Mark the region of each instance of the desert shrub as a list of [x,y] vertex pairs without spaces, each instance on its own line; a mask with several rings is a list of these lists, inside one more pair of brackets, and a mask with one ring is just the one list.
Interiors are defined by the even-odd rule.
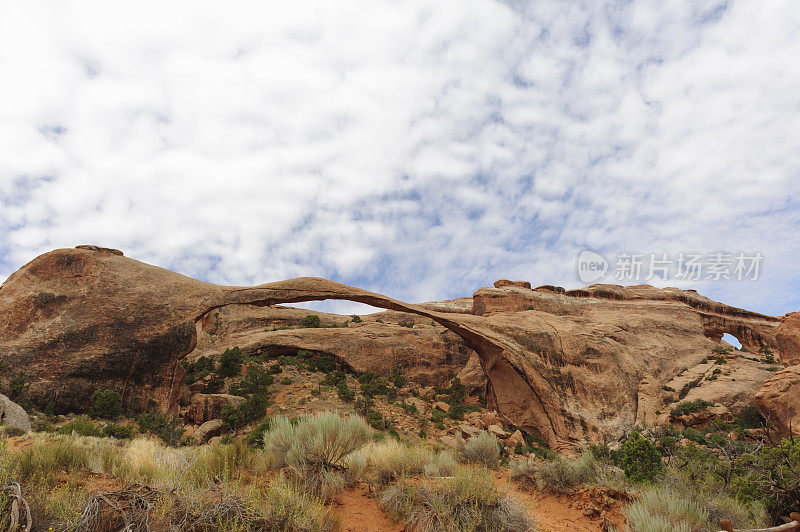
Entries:
[[225,383],[223,378],[218,375],[214,375],[206,384],[203,389],[203,393],[210,394],[219,393],[222,389]]
[[277,363],[275,363],[269,367],[269,370],[270,374],[277,374],[282,372],[282,368],[281,364],[276,362]]
[[342,400],[346,402],[352,402],[355,398],[355,392],[349,389],[346,382],[340,382],[337,386],[337,396]]
[[760,414],[755,406],[751,405],[745,407],[734,420],[735,424],[744,429],[751,429],[763,427],[766,422],[761,414]]
[[358,377],[358,381],[363,395],[371,397],[379,395],[385,395],[388,391],[388,385],[386,381],[383,377],[379,377],[369,372],[365,372]]
[[230,385],[230,393],[234,395],[245,396],[265,391],[273,383],[274,379],[267,369],[259,365],[250,365],[247,369],[243,378],[237,383]]
[[186,373],[185,382],[188,386],[189,385],[207,376],[213,372],[215,368],[215,363],[213,359],[205,356],[201,356],[194,362],[189,362],[184,359],[181,363]]
[[419,413],[418,409],[416,405],[411,403],[408,403],[403,400],[397,404],[406,412],[410,414],[417,414]]
[[272,421],[270,417],[262,421],[254,428],[248,434],[245,438],[245,442],[252,447],[261,448],[264,446],[264,435],[269,431]]
[[690,427],[686,427],[682,432],[682,436],[687,439],[698,444],[702,445],[707,443],[705,437],[702,433],[697,430]]
[[122,411],[121,397],[119,393],[110,389],[102,389],[94,392],[91,398],[92,406],[92,414],[96,417],[108,419],[116,419]]
[[369,469],[374,473],[378,481],[383,484],[398,477],[418,474],[422,472],[426,464],[434,458],[432,452],[426,446],[413,446],[400,442],[395,439],[386,439],[380,442],[371,444],[353,454],[357,461],[363,457],[369,465]]
[[406,377],[398,367],[393,372],[391,378],[392,382],[396,388],[400,388],[406,385],[408,381],[407,377]]
[[280,382],[281,385],[291,385],[293,381],[292,380],[292,379],[288,377],[284,377]]
[[411,328],[415,325],[414,321],[406,319],[399,321],[399,325],[403,327]]
[[345,457],[368,442],[371,435],[371,431],[360,417],[356,416],[342,417],[335,413],[329,412],[323,412],[302,421],[296,426],[294,443],[287,453],[287,463],[296,466],[305,466],[327,468],[338,468],[342,466]]
[[383,430],[387,428],[387,422],[379,411],[375,410],[368,410],[366,420],[370,427],[376,430]]
[[[553,460],[544,462],[533,466],[535,478],[542,488],[555,493],[568,493],[577,486],[592,481],[597,477],[598,467],[593,454],[586,452],[576,459],[572,460],[560,456]],[[526,463],[517,463],[515,468],[518,475],[529,474],[530,462]]]
[[341,417],[336,413],[324,412],[313,417],[303,418],[295,425],[286,417],[272,418],[269,431],[263,437],[265,450],[274,455],[276,468],[288,465],[299,469],[341,469],[344,465],[344,458],[367,442],[370,437],[370,430],[359,416]]
[[18,398],[30,387],[30,383],[26,375],[20,374],[11,379],[9,383],[9,391],[8,395],[12,400]]
[[346,372],[339,370],[334,370],[334,371],[327,373],[323,379],[322,383],[329,386],[338,386],[342,384],[346,384]]
[[647,439],[643,438],[638,432],[633,432],[620,449],[619,454],[619,458],[620,466],[625,473],[626,477],[635,482],[645,482],[654,480],[663,470],[664,468],[661,456],[654,445]]
[[132,438],[134,431],[133,427],[129,426],[113,424],[114,423],[109,423],[102,429],[101,436],[106,437],[110,437],[118,439],[128,439]]
[[301,327],[312,328],[319,328],[321,323],[320,316],[310,314],[301,319]]
[[695,400],[697,401],[683,402],[679,403],[676,407],[672,409],[670,416],[673,420],[678,417],[686,414],[698,412],[704,410],[713,405],[713,403],[701,399]]
[[778,445],[768,445],[741,455],[734,460],[732,485],[737,498],[744,503],[763,502],[773,516],[784,515],[797,510],[797,502],[800,498],[800,439],[796,440],[784,440]]
[[265,448],[273,455],[275,467],[290,466],[293,475],[305,490],[321,497],[330,498],[344,486],[339,472],[346,468],[345,458],[369,441],[371,433],[369,428],[359,416],[340,417],[337,413],[324,412],[311,417],[302,418],[295,426],[284,418],[274,418],[270,431],[265,435]]
[[522,507],[512,499],[504,496],[498,491],[489,472],[485,470],[459,470],[454,476],[443,483],[425,483],[421,487],[411,483],[401,482],[392,485],[383,491],[380,497],[380,504],[391,516],[403,520],[413,530],[482,531],[497,531],[518,532],[535,530],[535,526]]
[[354,323],[361,323],[362,321],[361,317],[355,314],[353,315],[351,315],[351,321]]
[[169,445],[177,445],[181,440],[184,430],[179,419],[169,418],[159,411],[140,414],[137,418],[138,427],[140,432],[153,434]]
[[307,366],[309,370],[328,374],[336,370],[338,366],[338,362],[334,356],[326,354],[317,354],[316,356],[310,355],[307,361]]
[[75,434],[83,436],[101,436],[101,430],[86,416],[79,416],[59,428],[57,432],[62,435],[68,435]]
[[434,409],[431,414],[431,420],[432,422],[437,423],[443,422],[447,415],[446,413],[440,410]]
[[241,370],[241,366],[244,356],[238,347],[233,347],[225,350],[220,358],[220,363],[217,372],[220,375],[226,377],[231,377],[237,375]]
[[688,497],[684,497],[669,489],[660,488],[647,491],[624,511],[631,532],[698,532],[710,530],[709,514],[702,506]]
[[492,435],[485,431],[481,431],[477,436],[471,438],[465,443],[458,448],[457,453],[459,460],[466,463],[479,464],[491,468],[496,468],[499,462],[500,456],[500,446],[498,440]]
[[452,404],[448,411],[447,416],[455,420],[461,420],[464,418],[464,414],[467,410],[466,405],[456,404]]
[[423,470],[426,476],[440,476],[444,477],[453,475],[458,466],[454,457],[449,451],[442,451],[429,460],[425,465]]
[[511,479],[516,480],[529,487],[537,487],[537,472],[540,466],[536,459],[532,456],[528,456],[526,457],[516,457],[511,460],[509,464],[509,474]]

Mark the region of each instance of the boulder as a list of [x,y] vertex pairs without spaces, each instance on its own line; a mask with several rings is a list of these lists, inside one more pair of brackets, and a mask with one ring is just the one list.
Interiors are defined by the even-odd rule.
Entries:
[[465,424],[462,424],[457,427],[457,429],[463,436],[467,438],[479,435],[481,432],[481,430],[473,426]]
[[500,425],[496,424],[491,424],[493,425],[488,426],[486,430],[492,435],[498,438],[504,439],[510,436]]
[[20,429],[29,432],[32,430],[28,415],[24,409],[4,395],[0,394],[0,423],[5,426]]
[[525,444],[524,436],[520,430],[517,430],[508,438],[507,443],[512,450],[515,449],[517,444],[520,443]]
[[699,411],[693,412],[671,418],[676,422],[681,424],[686,427],[706,425],[711,422],[717,420],[721,420],[725,422],[732,422],[734,417],[728,408],[722,405],[714,405]]
[[531,283],[527,281],[514,281],[505,279],[501,279],[494,282],[494,288],[513,287],[531,289]]
[[459,437],[449,435],[445,435],[440,438],[440,442],[450,448],[455,449],[459,448],[463,443],[463,439]]
[[800,365],[793,365],[777,372],[769,379],[765,381],[763,386],[754,397],[754,402],[757,408],[773,429],[776,437],[783,438],[793,435],[800,435]]
[[406,403],[413,405],[416,407],[420,415],[427,416],[430,412],[430,405],[426,402],[416,397],[411,396],[405,399]]
[[211,438],[220,435],[225,424],[219,419],[215,419],[204,422],[192,435],[200,443],[206,443]]
[[448,412],[450,407],[447,403],[440,401],[436,401],[433,405],[435,409],[445,412]]
[[483,413],[481,421],[484,428],[488,427],[491,425],[496,424],[499,419],[497,412],[491,411]]
[[237,407],[245,401],[243,397],[226,394],[197,394],[192,397],[186,412],[186,417],[188,421],[203,425],[205,422],[220,418],[224,407],[229,404]]

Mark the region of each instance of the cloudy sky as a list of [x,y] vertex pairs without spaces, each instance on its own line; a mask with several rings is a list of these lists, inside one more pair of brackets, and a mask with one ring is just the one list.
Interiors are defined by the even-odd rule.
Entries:
[[123,249],[126,255],[209,281],[241,285],[307,275],[323,276],[414,302],[463,296],[502,277],[578,287],[577,257],[586,248],[599,253],[613,266],[619,254],[762,253],[758,281],[653,279],[651,284],[691,287],[724,302],[776,315],[800,309],[800,13],[794,0],[586,2],[303,0],[291,2],[3,2],[0,14],[0,281],[41,252],[88,242]]

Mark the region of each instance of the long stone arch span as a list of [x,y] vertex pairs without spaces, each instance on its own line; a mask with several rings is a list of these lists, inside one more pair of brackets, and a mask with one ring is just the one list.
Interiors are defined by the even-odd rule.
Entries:
[[179,361],[196,346],[196,321],[213,309],[233,304],[266,305],[332,299],[355,301],[376,307],[416,314],[433,320],[459,335],[478,354],[489,381],[493,403],[516,425],[537,431],[551,446],[569,434],[558,414],[560,402],[553,387],[498,330],[480,316],[438,312],[382,295],[321,278],[300,278],[248,287],[229,287],[206,283],[129,258],[118,251],[94,246],[80,246],[74,249],[60,249],[41,255],[10,276],[0,289],[0,351],[13,371],[0,374],[0,385],[17,373],[24,374],[29,381],[25,399],[42,404],[54,401],[57,411],[79,411],[85,409],[94,390],[110,387],[121,391],[126,407],[140,411],[156,407],[166,410],[176,409],[183,378]]
[[218,307],[234,304],[269,305],[324,300],[348,300],[386,309],[415,314],[431,319],[462,337],[466,345],[476,352],[489,382],[493,403],[514,424],[537,433],[551,446],[562,444],[567,440],[566,428],[559,417],[549,415],[560,410],[557,392],[544,376],[536,370],[505,336],[494,330],[483,317],[464,314],[433,311],[418,305],[403,302],[384,295],[368,291],[322,278],[303,277],[260,285],[255,287],[225,288],[219,301],[210,306],[204,314]]

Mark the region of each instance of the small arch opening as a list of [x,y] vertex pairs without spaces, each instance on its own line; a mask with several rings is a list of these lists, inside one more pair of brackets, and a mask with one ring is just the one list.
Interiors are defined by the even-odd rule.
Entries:
[[739,350],[742,348],[742,343],[734,336],[728,333],[724,333],[722,337],[721,341],[730,345]]

